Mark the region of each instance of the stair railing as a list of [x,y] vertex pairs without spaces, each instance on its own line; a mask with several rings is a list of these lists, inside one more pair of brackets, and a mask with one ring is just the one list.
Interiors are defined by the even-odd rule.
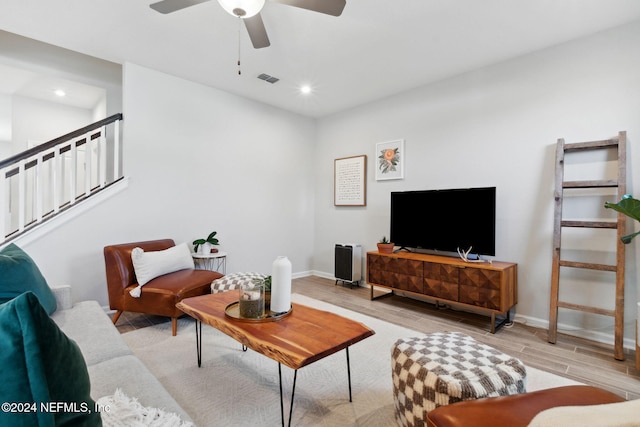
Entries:
[[83,200],[113,184],[123,178],[120,136],[120,126],[123,116],[119,113],[0,161],[0,244],[13,239]]

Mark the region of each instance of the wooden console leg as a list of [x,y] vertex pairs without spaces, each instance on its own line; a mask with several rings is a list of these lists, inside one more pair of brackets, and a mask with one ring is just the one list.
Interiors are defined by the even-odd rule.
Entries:
[[176,336],[177,334],[177,324],[178,318],[176,317],[172,317],[172,336]]
[[115,325],[117,321],[123,312],[122,310],[118,310],[115,314],[112,319],[113,324]]

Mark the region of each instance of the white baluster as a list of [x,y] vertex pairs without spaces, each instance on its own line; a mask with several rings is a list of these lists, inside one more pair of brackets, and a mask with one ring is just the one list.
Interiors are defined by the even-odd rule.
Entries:
[[90,132],[85,135],[86,140],[85,147],[84,163],[85,181],[85,187],[84,191],[85,197],[89,197],[91,190],[92,164],[93,162],[91,132]]
[[98,141],[98,148],[97,153],[98,157],[99,171],[98,177],[100,188],[104,187],[106,183],[107,156],[106,141],[106,126],[103,126],[100,131],[101,135]]
[[118,119],[114,124],[114,150],[113,166],[114,170],[113,181],[116,181],[120,176],[120,142],[119,138],[120,132],[120,122]]
[[4,239],[7,235],[8,229],[6,222],[8,215],[8,209],[10,205],[10,202],[6,196],[6,169],[0,169],[0,237],[1,237],[0,241]]
[[52,160],[52,186],[51,186],[53,195],[52,197],[53,211],[55,215],[59,210],[61,197],[60,197],[62,181],[61,174],[62,171],[60,159],[60,146],[54,147],[53,154],[54,156]]
[[43,202],[43,193],[42,189],[43,183],[43,173],[42,169],[43,163],[43,151],[37,154],[36,160],[36,164],[34,168],[35,178],[34,180],[35,184],[35,206],[32,208],[36,210],[33,216],[37,222],[42,222]]
[[26,185],[25,160],[21,160],[18,164],[18,173],[17,177],[18,181],[18,231],[20,232],[24,230],[25,223],[26,203],[25,191]]
[[76,199],[77,195],[77,149],[76,142],[72,140],[70,147],[71,162],[70,169],[70,197],[69,202],[71,205],[75,204]]

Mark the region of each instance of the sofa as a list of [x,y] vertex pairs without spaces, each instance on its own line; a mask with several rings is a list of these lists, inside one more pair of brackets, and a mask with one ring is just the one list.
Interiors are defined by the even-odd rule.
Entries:
[[179,415],[183,421],[191,422],[191,418],[187,414],[166,390],[158,380],[132,352],[120,335],[103,309],[96,301],[85,301],[72,304],[70,285],[52,287],[57,303],[57,310],[50,316],[61,330],[78,344],[86,363],[91,385],[91,398],[96,401],[105,396],[112,396],[117,389],[121,389],[126,396],[137,399],[142,406],[157,408]]
[[132,425],[149,425],[150,421],[178,427],[193,426],[191,419],[157,379],[131,351],[102,307],[95,301],[72,303],[71,286],[50,286],[31,257],[14,243],[0,248],[0,367],[0,381],[3,385],[0,389],[0,426],[23,427],[86,427]]

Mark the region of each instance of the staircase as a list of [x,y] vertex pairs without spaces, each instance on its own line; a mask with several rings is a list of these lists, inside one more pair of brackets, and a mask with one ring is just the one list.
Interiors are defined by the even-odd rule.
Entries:
[[0,246],[24,234],[68,210],[123,179],[122,156],[120,125],[123,118],[122,114],[117,114],[0,161]]

